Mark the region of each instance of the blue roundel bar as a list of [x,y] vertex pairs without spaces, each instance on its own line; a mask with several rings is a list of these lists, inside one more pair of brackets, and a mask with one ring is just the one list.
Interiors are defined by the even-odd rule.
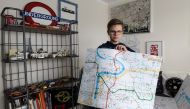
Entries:
[[60,20],[60,18],[56,16],[53,16],[39,13],[33,12],[22,11],[22,15],[29,17],[37,18],[40,19],[49,20],[53,20],[59,22]]

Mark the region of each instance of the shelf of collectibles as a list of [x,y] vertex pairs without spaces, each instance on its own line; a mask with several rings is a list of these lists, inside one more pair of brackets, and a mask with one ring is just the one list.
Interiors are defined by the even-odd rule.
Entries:
[[[32,2],[27,4],[23,10],[15,8],[9,7],[4,8],[1,14],[1,24],[2,32],[1,30],[2,50],[2,75],[4,88],[5,102],[5,109],[22,109],[26,108],[35,109],[62,109],[73,108],[77,105],[76,101],[77,99],[79,79],[79,60],[78,27],[78,20],[66,20],[55,16],[52,12],[51,8],[45,4],[38,2]],[[47,8],[51,15],[44,14],[35,12],[29,12],[27,7],[36,6],[43,6]]]

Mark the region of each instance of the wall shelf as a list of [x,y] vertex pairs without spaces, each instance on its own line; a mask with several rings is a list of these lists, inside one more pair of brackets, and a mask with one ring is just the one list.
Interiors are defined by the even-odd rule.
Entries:
[[[78,32],[78,21],[62,20],[59,25],[65,24],[69,25],[69,29],[66,31],[59,29],[52,29],[39,27],[34,27],[23,25],[18,22],[25,22],[25,17],[20,15],[22,10],[15,8],[7,7],[2,10],[1,16],[1,36],[2,44],[1,42],[2,70],[2,74],[4,90],[5,100],[5,108],[8,109],[10,108],[10,106],[14,109],[18,107],[30,106],[29,101],[37,99],[37,98],[42,99],[39,94],[47,95],[48,99],[52,97],[48,94],[53,94],[57,91],[65,91],[70,94],[69,105],[65,102],[66,108],[73,108],[77,105],[76,102],[77,92],[80,81],[79,64],[79,46],[78,39],[79,41]],[[47,51],[48,54],[61,52],[58,50],[64,50],[68,52],[66,56],[58,57],[34,58],[30,58],[26,55],[21,58],[21,60],[11,60],[9,56],[15,56],[19,52],[25,54],[30,53],[28,54],[36,53],[40,48],[43,51]],[[10,15],[18,23],[14,24],[7,24],[6,16]],[[47,101],[48,106],[52,108],[54,105],[58,105],[53,101]],[[48,104],[52,104],[51,106]]]
[[[51,29],[36,27],[37,28],[25,26],[25,31],[25,32],[40,33],[52,34],[63,35],[78,34],[78,32],[76,31],[64,31],[56,29]],[[3,29],[1,30],[8,31],[23,32],[23,28],[24,28],[22,25],[5,25],[1,28]]]

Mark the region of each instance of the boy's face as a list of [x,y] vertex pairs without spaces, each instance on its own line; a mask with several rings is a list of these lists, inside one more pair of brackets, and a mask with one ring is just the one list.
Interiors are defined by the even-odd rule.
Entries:
[[116,43],[119,42],[119,41],[121,38],[123,34],[123,30],[122,25],[113,25],[108,32],[108,33],[110,37],[111,41]]

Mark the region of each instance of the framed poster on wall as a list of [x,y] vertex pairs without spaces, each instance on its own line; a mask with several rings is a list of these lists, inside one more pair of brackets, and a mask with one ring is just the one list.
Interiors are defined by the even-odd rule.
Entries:
[[120,5],[112,6],[111,6],[110,10],[110,14],[111,18],[116,18],[122,20],[124,24],[124,34],[144,33],[149,33],[151,28],[151,0],[130,0],[130,2],[127,2]]
[[146,43],[146,53],[152,55],[158,56],[162,56],[163,55],[162,50],[162,43],[163,45],[162,41],[149,41],[147,42]]
[[78,21],[78,5],[75,3],[65,0],[58,0],[58,15],[62,21],[63,20],[76,21]]

